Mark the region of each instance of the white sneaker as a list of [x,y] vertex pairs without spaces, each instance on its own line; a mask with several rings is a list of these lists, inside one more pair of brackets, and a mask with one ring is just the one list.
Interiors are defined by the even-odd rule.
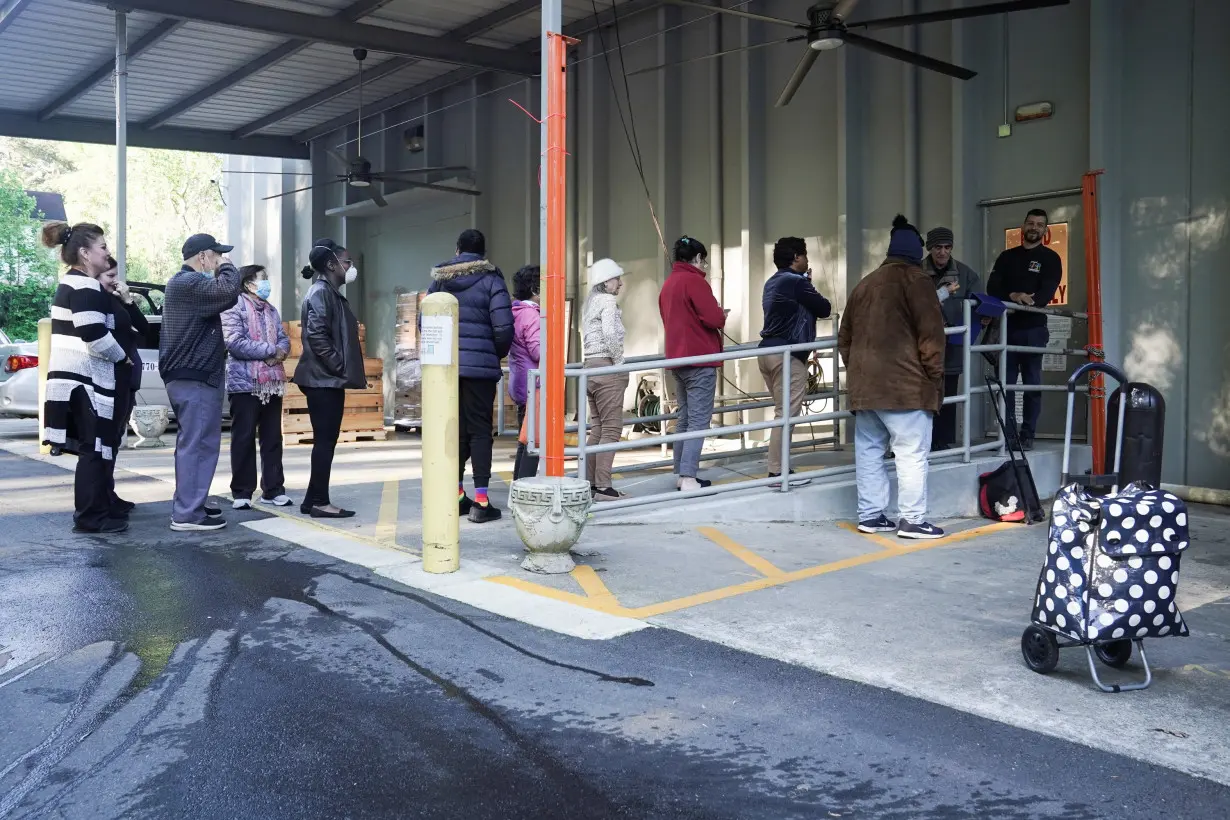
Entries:
[[291,506],[293,503],[292,499],[283,494],[271,499],[267,499],[262,496],[259,499],[259,503],[270,506],[283,507]]
[[244,498],[237,498],[233,501],[232,508],[235,510],[249,510],[253,507],[250,499]]
[[184,523],[172,521],[169,528],[174,531],[181,532],[214,531],[219,530],[225,527],[227,522],[223,519],[219,518],[209,518],[199,523],[184,522]]

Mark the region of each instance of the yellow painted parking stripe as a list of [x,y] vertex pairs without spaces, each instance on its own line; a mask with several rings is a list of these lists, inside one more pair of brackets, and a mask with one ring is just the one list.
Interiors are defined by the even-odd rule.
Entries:
[[399,487],[399,481],[391,480],[384,483],[376,528],[376,540],[383,543],[396,544],[399,499],[398,495]]
[[285,512],[278,508],[268,507],[260,511],[302,524],[314,527],[323,531],[348,537],[382,549],[395,551],[408,554],[417,557],[421,556],[418,551],[393,543],[383,542],[374,538],[365,536],[354,531],[331,526],[301,514],[297,515]]
[[582,589],[590,601],[604,601],[618,607],[620,606],[618,601],[610,591],[592,567],[585,565],[577,565],[571,573],[572,577]]
[[[885,548],[872,552],[789,572],[778,570],[775,575],[654,604],[637,607],[624,607],[595,575],[592,580],[601,585],[602,594],[592,597],[577,595],[516,578],[505,576],[490,577],[486,580],[614,615],[643,619],[729,598],[892,558],[942,547],[1015,526],[1007,523],[994,523],[962,531],[938,540],[906,543],[895,543],[884,538],[868,539]],[[755,554],[723,535],[723,538],[751,555]],[[851,529],[852,525],[842,522],[837,525],[844,529]],[[588,581],[578,580],[584,590]]]
[[[942,546],[967,540],[980,536],[1016,527],[1021,525],[1008,522],[997,522],[956,532],[927,543],[933,546]],[[912,551],[908,541],[901,539],[892,539],[876,534],[863,533],[857,529],[857,525],[851,522],[837,522],[837,527],[851,532],[877,544],[888,550],[899,551]]]
[[749,549],[738,543],[716,528],[710,527],[698,527],[697,531],[711,541],[720,546],[762,574],[767,577],[782,577],[785,573],[770,562]]
[[573,604],[608,613],[618,613],[623,611],[612,595],[606,600],[595,599],[517,578],[506,576],[486,577],[482,580],[518,589],[548,598]]

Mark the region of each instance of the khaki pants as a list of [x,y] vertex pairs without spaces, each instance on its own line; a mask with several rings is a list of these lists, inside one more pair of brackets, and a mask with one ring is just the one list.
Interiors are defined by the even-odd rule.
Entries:
[[[624,374],[603,375],[587,379],[587,395],[589,408],[587,445],[614,443],[621,439],[623,427],[623,403],[628,377]],[[611,487],[614,452],[605,452],[588,456],[586,460],[586,478],[597,488]],[[614,363],[608,358],[590,358],[585,360],[585,366],[594,368],[609,366]]]
[[[781,354],[758,358],[759,369],[771,398],[775,401],[775,419],[783,418],[782,395],[782,376],[783,362]],[[792,357],[790,365],[790,403],[789,414],[794,417],[800,414],[807,387],[807,363]],[[781,474],[781,428],[774,428],[771,432],[768,456],[768,473]]]

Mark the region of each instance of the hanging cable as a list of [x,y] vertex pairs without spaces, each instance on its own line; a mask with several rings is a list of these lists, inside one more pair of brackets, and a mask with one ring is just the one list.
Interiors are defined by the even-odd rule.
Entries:
[[[621,72],[624,78],[625,98],[628,109],[628,116],[626,120],[619,98],[619,93],[612,68],[606,41],[600,23],[600,13],[595,0],[591,0],[598,38],[604,55],[608,55],[604,61],[612,93],[625,137],[645,195],[650,214],[664,257],[668,256],[664,236],[648,184],[635,128],[633,108],[628,88],[627,77],[622,46],[618,45]],[[616,31],[617,44],[619,40],[618,27],[618,16],[615,10],[615,0],[612,0],[611,8]]]

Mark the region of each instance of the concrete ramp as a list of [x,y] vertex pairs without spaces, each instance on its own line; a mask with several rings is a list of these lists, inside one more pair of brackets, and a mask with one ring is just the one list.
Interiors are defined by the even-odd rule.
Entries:
[[[598,513],[600,521],[614,523],[667,522],[681,524],[800,522],[854,518],[857,506],[857,494],[853,475],[848,473],[814,481],[811,485],[782,492],[756,488],[740,491],[721,492],[711,496],[621,509]],[[929,515],[933,520],[978,517],[978,476],[994,469],[1005,461],[1001,455],[979,454],[971,463],[961,463],[958,457],[949,457],[932,462],[929,474]],[[1044,499],[1053,497],[1059,486],[1063,450],[1058,445],[1040,444],[1036,450],[1027,454],[1039,495]],[[1073,448],[1071,470],[1078,473],[1091,469],[1092,457],[1091,447],[1081,445]],[[890,459],[887,464],[896,498],[895,466]]]

